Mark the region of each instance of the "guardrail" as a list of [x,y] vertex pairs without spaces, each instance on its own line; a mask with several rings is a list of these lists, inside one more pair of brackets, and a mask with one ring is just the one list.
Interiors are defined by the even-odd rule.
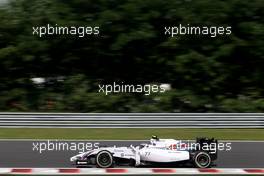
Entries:
[[114,114],[108,113],[14,113],[2,112],[0,115],[0,127],[15,128],[23,127],[28,128],[39,128],[37,127],[46,128],[264,128],[264,113],[112,113]]

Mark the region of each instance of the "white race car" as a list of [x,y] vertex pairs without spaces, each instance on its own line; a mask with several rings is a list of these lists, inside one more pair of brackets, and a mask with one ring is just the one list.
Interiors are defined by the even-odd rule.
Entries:
[[86,166],[95,165],[101,168],[107,168],[122,165],[138,166],[158,164],[158,165],[163,164],[190,164],[193,166],[200,168],[207,168],[212,165],[213,161],[217,159],[217,152],[213,152],[213,153],[209,150],[202,150],[201,148],[205,145],[217,144],[217,140],[205,138],[197,138],[195,145],[191,147],[189,143],[183,143],[182,141],[171,139],[160,139],[155,136],[153,136],[149,144],[142,144],[138,146],[122,147],[100,147],[97,149],[91,150],[74,156],[70,158],[70,161],[74,163],[77,166]]

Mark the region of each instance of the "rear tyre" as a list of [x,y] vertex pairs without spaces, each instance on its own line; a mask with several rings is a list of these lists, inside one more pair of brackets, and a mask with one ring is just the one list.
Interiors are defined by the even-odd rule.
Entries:
[[108,168],[113,166],[113,162],[114,162],[112,154],[108,151],[104,150],[102,151],[100,151],[96,156],[96,163],[97,167],[104,168]]
[[135,167],[136,163],[137,162],[133,159],[130,159],[129,162],[129,166],[134,167]]
[[211,158],[209,154],[205,152],[197,152],[194,156],[193,160],[195,167],[202,168],[207,168],[211,166],[212,162]]

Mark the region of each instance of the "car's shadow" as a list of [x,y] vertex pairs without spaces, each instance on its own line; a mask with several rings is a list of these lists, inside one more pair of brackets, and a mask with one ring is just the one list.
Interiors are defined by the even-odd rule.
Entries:
[[[193,165],[189,164],[180,164],[174,165],[176,164],[151,164],[153,165],[149,165],[139,166],[135,167],[127,165],[123,165],[113,166],[116,168],[193,168]],[[96,168],[96,166],[94,165],[90,165],[92,166],[77,166],[77,168]],[[214,164],[212,165],[211,166],[211,167],[215,167],[218,165]]]

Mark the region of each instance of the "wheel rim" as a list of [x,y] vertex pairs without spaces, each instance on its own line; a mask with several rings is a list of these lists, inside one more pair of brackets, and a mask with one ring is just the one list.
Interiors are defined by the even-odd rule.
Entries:
[[209,158],[205,155],[200,155],[197,157],[197,161],[199,164],[200,165],[203,167],[206,167],[209,163]]
[[101,153],[98,157],[98,159],[100,166],[105,167],[106,167],[110,166],[112,161],[110,160],[112,160],[110,155],[107,153]]

